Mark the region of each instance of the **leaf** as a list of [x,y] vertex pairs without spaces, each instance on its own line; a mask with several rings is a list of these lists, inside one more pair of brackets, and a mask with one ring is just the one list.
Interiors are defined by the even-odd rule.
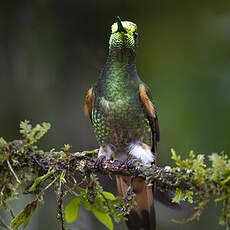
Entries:
[[113,230],[113,223],[111,217],[106,213],[101,212],[94,208],[91,210],[98,220],[105,225],[108,229]]
[[49,123],[45,122],[43,122],[42,125],[38,124],[33,128],[32,129],[31,131],[30,129],[29,136],[30,144],[34,144],[35,143],[45,135],[50,128],[52,126]]
[[64,152],[68,152],[70,150],[71,146],[68,144],[64,144],[64,147],[62,148]]
[[67,205],[65,209],[65,217],[67,222],[69,223],[74,222],[78,217],[80,204],[82,199],[79,195],[79,197],[76,197],[71,200]]
[[179,165],[179,164],[181,160],[181,159],[180,155],[177,155],[176,152],[173,148],[171,148],[171,152],[172,154],[171,159],[175,160],[177,165]]
[[66,172],[67,171],[63,170],[60,176],[60,182],[62,183],[66,183],[65,176]]
[[31,134],[36,140],[36,141],[42,138],[47,132],[51,127],[51,124],[47,122],[43,122],[42,125],[39,125],[39,124],[35,126],[36,127],[32,129]]
[[172,202],[176,203],[180,203],[180,201],[183,201],[187,199],[189,203],[191,203],[192,205],[193,201],[193,192],[188,190],[182,191],[181,189],[177,188],[176,187],[176,191],[173,199]]
[[48,178],[53,174],[54,174],[55,170],[53,170],[49,172],[48,173],[35,179],[35,181],[32,186],[31,186],[29,190],[30,192],[34,191],[34,190],[38,184],[44,181]]
[[115,200],[115,197],[112,193],[108,192],[103,192],[104,197],[107,199],[111,200]]
[[225,168],[225,162],[222,156],[215,153],[214,153],[210,156],[209,157],[209,158],[212,162],[212,167],[216,169],[221,169]]
[[7,146],[7,143],[1,136],[0,139],[0,148],[5,146],[6,144]]
[[51,125],[49,123],[45,122],[44,122],[40,125],[41,124],[37,124],[34,128],[30,123],[30,121],[25,120],[25,122],[21,122],[20,125],[20,132],[29,142],[29,144],[33,144],[35,143],[44,136],[45,132],[46,134],[49,129],[50,129]]
[[23,230],[26,227],[31,217],[37,206],[37,200],[34,200],[25,207],[11,222],[10,227],[14,229],[14,230],[18,229],[18,227],[22,224]]
[[6,159],[7,159],[7,155],[3,153],[0,153],[0,164],[3,164]]
[[230,177],[229,175],[226,179],[221,182],[222,185],[224,185],[228,183],[229,183],[230,179]]
[[23,122],[22,120],[20,123],[20,133],[23,134],[24,137],[27,137],[30,132],[31,132],[32,126],[30,123],[30,121],[26,120]]
[[0,164],[4,164],[3,163],[7,158],[7,154],[5,153],[4,152],[5,147],[6,149],[7,143],[1,136],[0,138]]

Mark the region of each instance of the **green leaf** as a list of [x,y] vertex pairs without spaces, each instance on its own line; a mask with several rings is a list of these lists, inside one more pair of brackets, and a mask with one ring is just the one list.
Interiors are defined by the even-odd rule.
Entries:
[[6,144],[7,146],[7,142],[3,139],[5,138],[0,137],[0,148],[5,146]]
[[111,200],[115,200],[115,197],[112,193],[108,192],[103,192],[104,197],[107,199]]
[[44,122],[40,125],[41,124],[37,124],[34,128],[30,123],[30,121],[25,120],[25,122],[21,122],[20,125],[20,133],[28,140],[30,144],[34,144],[35,143],[44,136],[45,132],[46,134],[49,129],[50,129],[51,125],[49,123],[45,122]]
[[181,160],[181,159],[180,155],[177,155],[175,150],[172,148],[171,147],[171,152],[172,154],[171,159],[175,160],[177,165],[179,165],[179,163]]
[[31,134],[36,140],[36,141],[42,138],[47,132],[51,127],[51,124],[46,122],[43,122],[42,125],[39,125],[39,124],[35,126],[31,132]]
[[193,203],[193,192],[188,190],[182,191],[181,189],[177,188],[176,187],[176,191],[173,199],[172,202],[179,203],[181,202],[179,201],[183,201],[187,199],[189,203]]
[[78,217],[80,204],[82,199],[79,195],[79,197],[76,197],[71,200],[67,205],[65,209],[65,217],[67,222],[69,223],[74,222]]
[[31,144],[32,144],[36,142],[44,136],[50,128],[52,126],[48,123],[46,122],[43,122],[42,125],[38,124],[33,128],[32,129],[29,134],[30,145]]
[[213,168],[217,169],[221,169],[225,168],[225,162],[222,156],[217,154],[218,153],[213,153],[210,157],[209,155],[209,159],[213,162],[212,163]]
[[226,179],[221,182],[222,185],[224,185],[228,183],[229,183],[230,179],[230,177],[229,175]]
[[37,200],[34,200],[25,207],[11,222],[10,227],[14,229],[15,230],[19,228],[21,224],[24,230],[25,226],[26,227],[31,217],[37,206]]
[[49,172],[48,173],[35,179],[35,181],[32,186],[31,186],[29,190],[30,192],[34,191],[34,190],[38,184],[44,181],[48,178],[53,174],[54,174],[55,170],[53,170]]
[[7,159],[7,155],[3,153],[0,153],[0,164],[3,164],[6,159]]
[[62,148],[64,152],[68,152],[70,150],[71,146],[68,144],[64,144],[64,147]]
[[0,164],[4,164],[3,163],[7,158],[7,154],[5,153],[4,152],[5,147],[6,149],[7,143],[1,136],[0,138]]
[[30,132],[31,132],[32,126],[30,123],[30,121],[26,120],[23,122],[22,120],[20,123],[20,133],[23,134],[24,137],[27,137]]
[[98,220],[105,225],[108,229],[113,230],[113,223],[111,217],[106,213],[101,212],[94,208],[91,210]]
[[60,176],[60,182],[62,183],[66,183],[65,176],[66,172],[67,171],[63,170]]

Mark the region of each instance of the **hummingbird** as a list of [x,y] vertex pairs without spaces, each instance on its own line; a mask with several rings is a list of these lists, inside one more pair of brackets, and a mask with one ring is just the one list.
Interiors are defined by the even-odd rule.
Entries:
[[[97,81],[92,88],[89,89],[86,97],[85,108],[85,112],[90,118],[99,146],[98,159],[117,159],[124,162],[130,159],[134,159],[145,164],[156,164],[157,144],[160,139],[158,120],[157,114],[149,87],[144,83],[140,79],[137,72],[135,59],[136,55],[138,38],[137,25],[129,21],[122,21],[118,15],[116,22],[112,26],[109,41],[109,50],[106,63]],[[120,195],[125,197],[128,187],[132,184],[135,195],[135,205],[128,217],[127,224],[129,229],[136,230],[144,229],[145,230],[155,230],[156,226],[153,196],[154,190],[146,184],[144,180],[136,178],[132,181],[130,177],[120,176],[116,176],[117,187]]]

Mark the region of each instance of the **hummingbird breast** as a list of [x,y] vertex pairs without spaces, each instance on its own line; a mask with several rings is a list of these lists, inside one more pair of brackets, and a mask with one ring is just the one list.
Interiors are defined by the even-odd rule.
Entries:
[[101,87],[96,86],[94,97],[92,114],[92,118],[93,126],[96,136],[98,142],[100,146],[109,145],[112,151],[116,154],[121,154],[128,153],[128,149],[130,145],[135,142],[142,142],[150,146],[152,145],[152,137],[150,125],[139,98],[139,82],[134,80],[120,81],[116,81],[110,82],[107,78],[106,84],[97,84]]

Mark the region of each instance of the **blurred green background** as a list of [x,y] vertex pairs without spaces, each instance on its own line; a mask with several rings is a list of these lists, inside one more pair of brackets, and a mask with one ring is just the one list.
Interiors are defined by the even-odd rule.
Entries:
[[[134,21],[138,25],[139,37],[139,46],[137,56],[137,67],[140,78],[150,86],[158,110],[161,135],[158,158],[161,165],[171,164],[170,151],[172,147],[185,156],[192,148],[196,153],[209,154],[213,152],[230,151],[229,133],[230,127],[230,91],[230,1],[150,1],[122,0],[113,1],[103,0],[65,1],[39,0],[30,1],[22,0],[20,1],[1,1],[0,8],[0,135],[9,140],[19,138],[19,121],[29,119],[33,124],[44,121],[52,123],[52,129],[43,139],[40,147],[48,150],[53,147],[58,149],[65,143],[69,143],[72,147],[72,151],[78,151],[96,148],[97,144],[88,118],[84,116],[83,111],[84,100],[87,91],[99,76],[100,71],[106,60],[110,27],[118,14],[124,20]],[[218,213],[221,208],[213,204],[206,208],[199,222],[194,222],[183,225],[172,223],[171,218],[183,219],[191,213],[191,209],[186,208],[181,211],[170,210],[157,203],[156,207],[158,226],[158,230],[222,229],[218,224]],[[45,206],[36,211],[27,229],[40,230],[53,230],[60,229],[56,219],[56,201],[52,190],[45,198]],[[87,230],[96,229],[105,229],[103,225],[97,222],[93,216],[82,208],[78,221],[71,225],[69,229]],[[9,203],[16,213],[25,206],[25,200],[31,201],[32,197],[27,196]],[[126,229],[125,224],[121,222],[115,229]],[[0,210],[0,215],[7,220],[9,215]]]

